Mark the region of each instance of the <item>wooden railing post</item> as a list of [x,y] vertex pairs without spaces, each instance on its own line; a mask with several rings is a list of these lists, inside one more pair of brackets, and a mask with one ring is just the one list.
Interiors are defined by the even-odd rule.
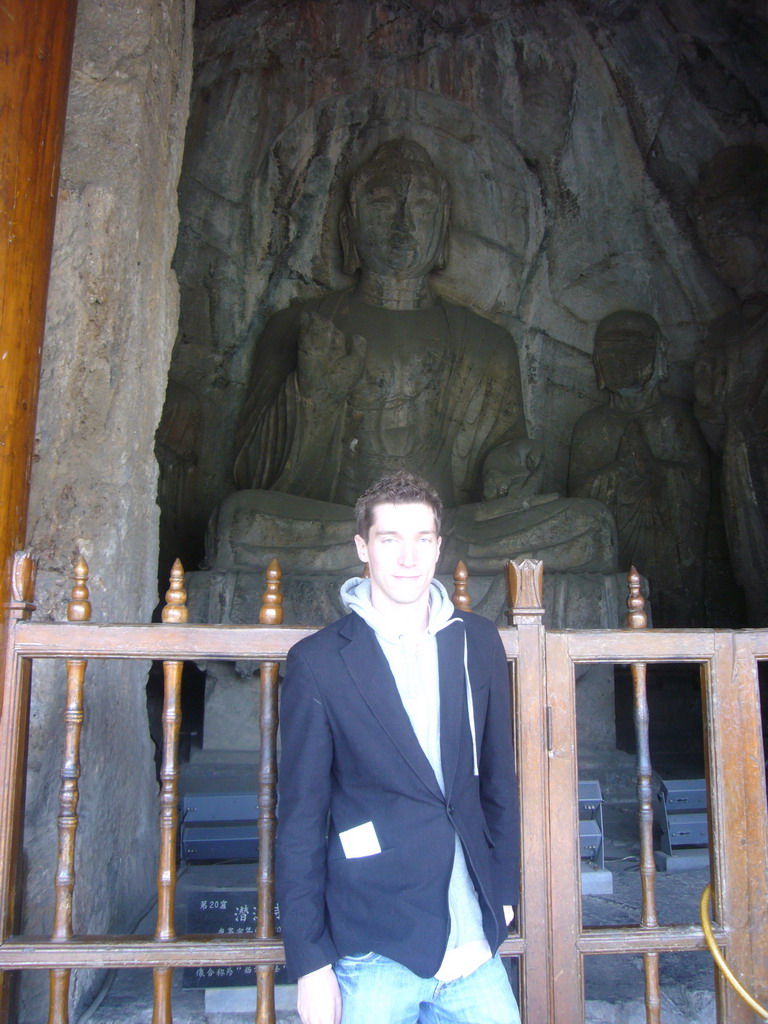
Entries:
[[[157,879],[158,905],[155,939],[159,941],[169,941],[176,938],[174,911],[176,888],[176,844],[178,824],[178,752],[181,721],[181,682],[183,661],[163,661],[164,682],[163,727],[163,750],[160,777],[161,781],[159,818],[160,846]],[[162,623],[186,623],[188,619],[183,567],[177,558],[172,568],[169,588],[166,594],[166,604],[162,612]],[[154,994],[152,1024],[172,1024],[171,988],[173,972],[172,968],[156,968],[154,972]]]
[[[67,690],[64,717],[64,751],[62,761],[58,824],[58,850],[54,892],[55,896],[52,940],[65,942],[73,936],[72,922],[73,894],[75,883],[75,850],[78,822],[80,762],[80,742],[83,720],[83,686],[87,661],[79,659],[67,661]],[[69,1024],[68,1004],[71,972],[67,969],[55,969],[50,972],[48,1024]],[[91,607],[87,585],[88,565],[80,556],[74,570],[75,581],[67,611],[67,619],[71,622],[84,622],[91,619]]]
[[[20,552],[14,557],[10,588],[11,600],[6,609],[6,621],[2,692],[0,696],[0,861],[0,942],[4,942],[15,932],[20,915],[21,894],[19,865],[21,860],[30,690],[30,663],[17,658],[15,651],[15,631],[18,623],[29,619],[34,608],[33,602],[37,563],[28,552]],[[0,1021],[7,1021],[10,1011],[12,988],[12,975],[0,970]]]
[[453,575],[454,583],[454,590],[451,596],[451,600],[455,608],[459,610],[471,611],[471,601],[468,589],[468,580],[469,574],[466,566],[464,562],[459,560],[456,565]]
[[[277,743],[278,718],[279,662],[267,661],[260,664],[260,699],[259,720],[260,742],[259,765],[258,849],[257,921],[256,936],[260,939],[274,938],[275,932],[274,848],[276,825]],[[283,620],[282,596],[280,586],[282,574],[278,560],[273,559],[266,570],[266,586],[258,621],[263,625],[281,625]],[[275,966],[256,966],[257,994],[256,1024],[275,1024],[274,978]]]
[[[762,642],[762,658],[768,657],[768,641],[757,635],[766,631],[739,632],[716,634],[714,656],[704,672],[704,700],[706,721],[711,867],[715,920],[725,931],[728,940],[721,945],[728,965],[753,998],[764,1006],[768,1004],[768,930],[765,917],[768,904],[768,807],[766,803],[765,749],[762,739],[759,680],[754,647]],[[750,1024],[758,1018],[719,972],[715,973],[718,1020],[732,1024]]]
[[[637,750],[637,786],[640,853],[640,869],[642,900],[641,924],[648,928],[658,927],[656,900],[656,869],[653,850],[653,803],[649,729],[650,720],[647,696],[647,673],[645,663],[634,663],[630,665],[633,684],[633,713]],[[644,966],[646,1016],[648,1024],[660,1024],[661,1004],[659,974],[659,955],[655,952],[647,952],[643,954]],[[627,577],[629,591],[626,622],[629,629],[646,629],[648,622],[644,599],[641,592],[641,577],[633,565]]]
[[[506,563],[509,624],[518,627],[519,657],[514,674],[513,699],[513,717],[517,725],[515,740],[521,794],[530,794],[537,809],[547,807],[548,769],[546,744],[547,720],[543,608],[543,562],[535,560],[523,559]],[[527,937],[534,923],[548,920],[547,888],[550,841],[549,822],[541,818],[527,818],[522,807],[525,823],[521,836],[523,874],[518,928],[526,941],[520,974],[521,1003],[526,1007],[528,1021],[551,1021],[553,1007],[548,975],[551,953],[548,943],[529,944]]]

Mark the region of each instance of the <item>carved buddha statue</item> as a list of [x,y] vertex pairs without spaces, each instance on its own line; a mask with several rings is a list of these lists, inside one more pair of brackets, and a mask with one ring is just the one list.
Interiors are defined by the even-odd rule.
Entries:
[[235,476],[238,488],[215,513],[209,532],[208,563],[217,569],[261,567],[276,554],[285,571],[339,571],[357,568],[351,540],[354,501],[377,477],[401,467],[424,475],[439,489],[446,507],[441,571],[461,557],[474,572],[498,571],[504,559],[526,555],[544,557],[548,568],[611,571],[616,565],[615,526],[605,507],[596,501],[537,494],[544,458],[543,447],[527,437],[519,363],[515,343],[506,329],[435,294],[430,273],[445,264],[450,215],[449,185],[421,146],[404,140],[385,143],[352,178],[339,222],[345,271],[357,278],[353,287],[295,304],[271,317],[255,349],[251,386],[239,432]]

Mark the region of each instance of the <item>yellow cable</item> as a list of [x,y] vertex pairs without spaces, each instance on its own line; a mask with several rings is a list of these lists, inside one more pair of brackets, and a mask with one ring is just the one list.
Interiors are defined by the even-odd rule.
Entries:
[[700,917],[707,945],[712,956],[720,970],[743,1001],[766,1022],[768,1022],[768,1011],[749,995],[728,966],[716,944],[709,915],[709,905],[711,897],[711,885],[707,884],[703,891],[700,902]]

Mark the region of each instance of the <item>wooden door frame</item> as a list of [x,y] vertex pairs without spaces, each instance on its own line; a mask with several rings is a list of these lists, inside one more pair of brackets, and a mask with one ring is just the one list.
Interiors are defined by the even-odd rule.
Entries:
[[0,606],[5,617],[13,557],[25,541],[35,427],[60,166],[78,0],[5,0],[0,6],[0,35],[3,41],[3,58],[0,62],[0,342],[3,354],[0,364]]
[[[585,663],[643,664],[686,661],[700,666],[707,765],[707,781],[710,816],[710,857],[717,939],[736,975],[744,980],[758,1002],[768,1003],[768,928],[764,919],[768,900],[768,814],[757,661],[768,657],[768,631],[700,631],[547,632],[542,635],[546,668],[544,702],[547,739],[547,791],[544,811],[549,823],[547,946],[552,956],[545,983],[552,988],[548,1017],[526,1016],[530,1022],[541,1019],[557,1024],[569,1024],[585,1018],[583,956],[604,954],[677,953],[707,948],[699,922],[675,926],[615,928],[583,928],[581,921],[581,889],[578,829],[578,764],[575,690],[577,665]],[[719,1022],[751,1024],[755,1015],[717,972],[715,988]],[[527,829],[533,815],[524,813]]]

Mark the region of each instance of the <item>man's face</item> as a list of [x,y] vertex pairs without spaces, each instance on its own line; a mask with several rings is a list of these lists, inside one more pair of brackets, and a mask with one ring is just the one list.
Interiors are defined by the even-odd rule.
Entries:
[[361,265],[366,269],[380,275],[396,274],[408,277],[419,277],[429,272],[436,264],[444,233],[444,206],[438,181],[429,172],[415,164],[410,168],[404,167],[379,169],[358,188],[353,205],[352,232]]
[[386,504],[375,505],[373,521],[367,541],[359,535],[354,538],[360,560],[368,563],[371,586],[372,603],[377,610],[401,612],[404,606],[425,607],[430,583],[434,576],[442,539],[437,534],[434,513],[428,504]]

